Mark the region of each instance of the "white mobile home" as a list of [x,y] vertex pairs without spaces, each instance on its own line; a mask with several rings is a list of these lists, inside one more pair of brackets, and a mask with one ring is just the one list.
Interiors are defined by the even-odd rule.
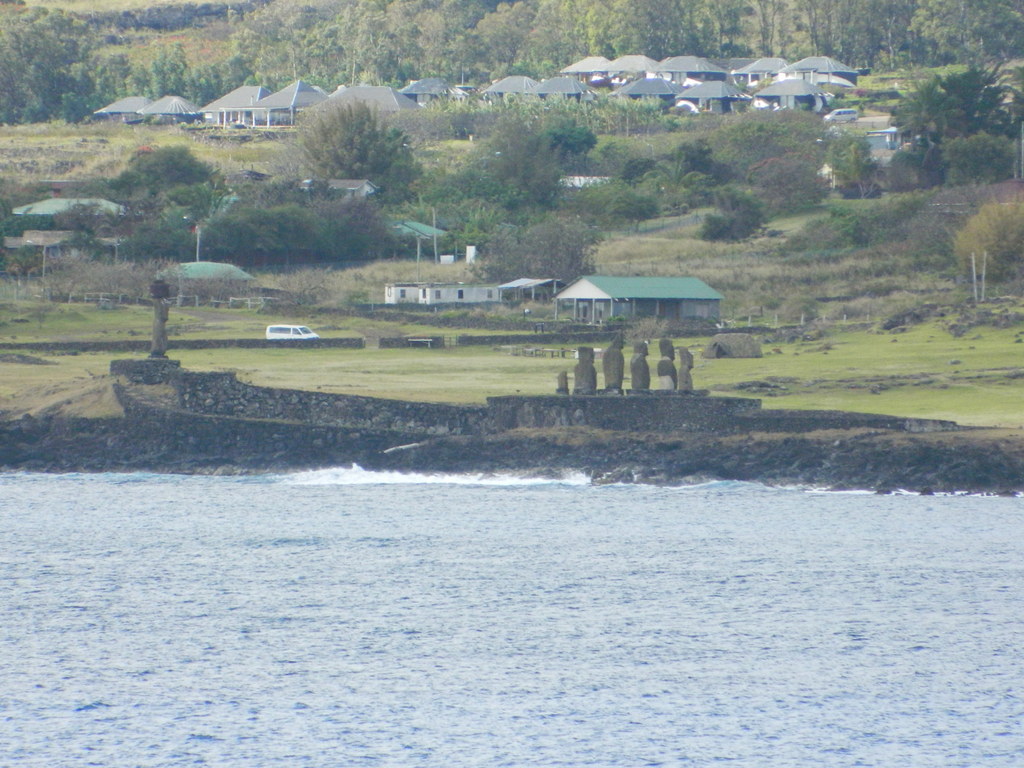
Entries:
[[474,285],[462,283],[393,283],[385,285],[385,304],[401,304],[405,303],[430,305],[453,304],[468,304],[496,302],[500,299],[498,286],[486,285]]

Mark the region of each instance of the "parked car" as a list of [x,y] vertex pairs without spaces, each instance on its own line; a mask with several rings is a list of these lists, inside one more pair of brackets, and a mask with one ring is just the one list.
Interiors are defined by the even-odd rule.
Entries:
[[848,122],[855,122],[858,118],[858,110],[850,108],[835,109],[824,117],[825,122],[841,123]]
[[315,340],[320,338],[318,334],[314,332],[306,326],[292,325],[271,325],[266,328],[266,340]]

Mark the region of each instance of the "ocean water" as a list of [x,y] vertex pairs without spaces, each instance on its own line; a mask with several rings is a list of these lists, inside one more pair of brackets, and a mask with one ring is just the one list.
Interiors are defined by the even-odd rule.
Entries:
[[0,475],[0,766],[331,766],[880,766],[1022,766],[1024,756],[1024,499],[837,494],[724,482],[685,488],[591,486],[582,478],[536,481],[504,477],[412,477],[339,469],[282,476],[196,477],[153,475]]

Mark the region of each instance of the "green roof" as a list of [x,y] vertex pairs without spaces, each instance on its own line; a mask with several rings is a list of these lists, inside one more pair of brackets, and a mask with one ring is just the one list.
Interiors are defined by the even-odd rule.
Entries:
[[123,214],[125,209],[121,206],[108,200],[97,198],[62,198],[56,197],[39,201],[12,209],[12,215],[53,215],[65,212],[76,206],[84,206],[95,207],[106,213]]
[[400,235],[405,236],[413,236],[421,238],[438,237],[445,235],[446,231],[431,226],[423,223],[412,221],[401,221],[392,224],[393,229]]
[[586,276],[579,279],[587,281],[614,299],[684,299],[721,300],[723,296],[699,279],[690,277],[625,277],[603,276]]

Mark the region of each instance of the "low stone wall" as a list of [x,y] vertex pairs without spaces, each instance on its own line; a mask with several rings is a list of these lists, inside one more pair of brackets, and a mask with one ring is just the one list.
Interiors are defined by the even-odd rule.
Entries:
[[584,396],[512,396],[488,398],[488,406],[492,412],[496,429],[535,428],[582,426],[621,431],[646,432],[666,432],[677,431],[731,433],[740,431],[738,417],[760,408],[760,401],[755,399],[707,397],[680,393],[662,394],[652,392],[645,395],[621,396],[604,395]]
[[[346,337],[303,341],[252,339],[200,339],[190,340],[182,339],[170,340],[167,351],[233,348],[266,349],[277,348],[300,349],[334,348],[343,349],[364,349],[366,340],[361,337]],[[84,353],[91,352],[148,352],[151,348],[151,341],[147,339],[132,340],[124,339],[108,341],[82,341],[6,343],[0,343],[0,350],[27,351],[52,354],[74,352]]]
[[582,331],[578,332],[518,334],[459,335],[455,338],[458,346],[482,345],[487,346],[529,345],[544,346],[574,346],[586,344],[608,344],[617,335],[619,331]]
[[184,372],[175,381],[182,408],[194,413],[266,420],[282,420],[323,426],[342,427],[398,432],[427,436],[476,434],[487,430],[488,411],[480,406],[465,406],[410,402],[376,398],[261,387],[239,382],[233,373],[204,373]]

